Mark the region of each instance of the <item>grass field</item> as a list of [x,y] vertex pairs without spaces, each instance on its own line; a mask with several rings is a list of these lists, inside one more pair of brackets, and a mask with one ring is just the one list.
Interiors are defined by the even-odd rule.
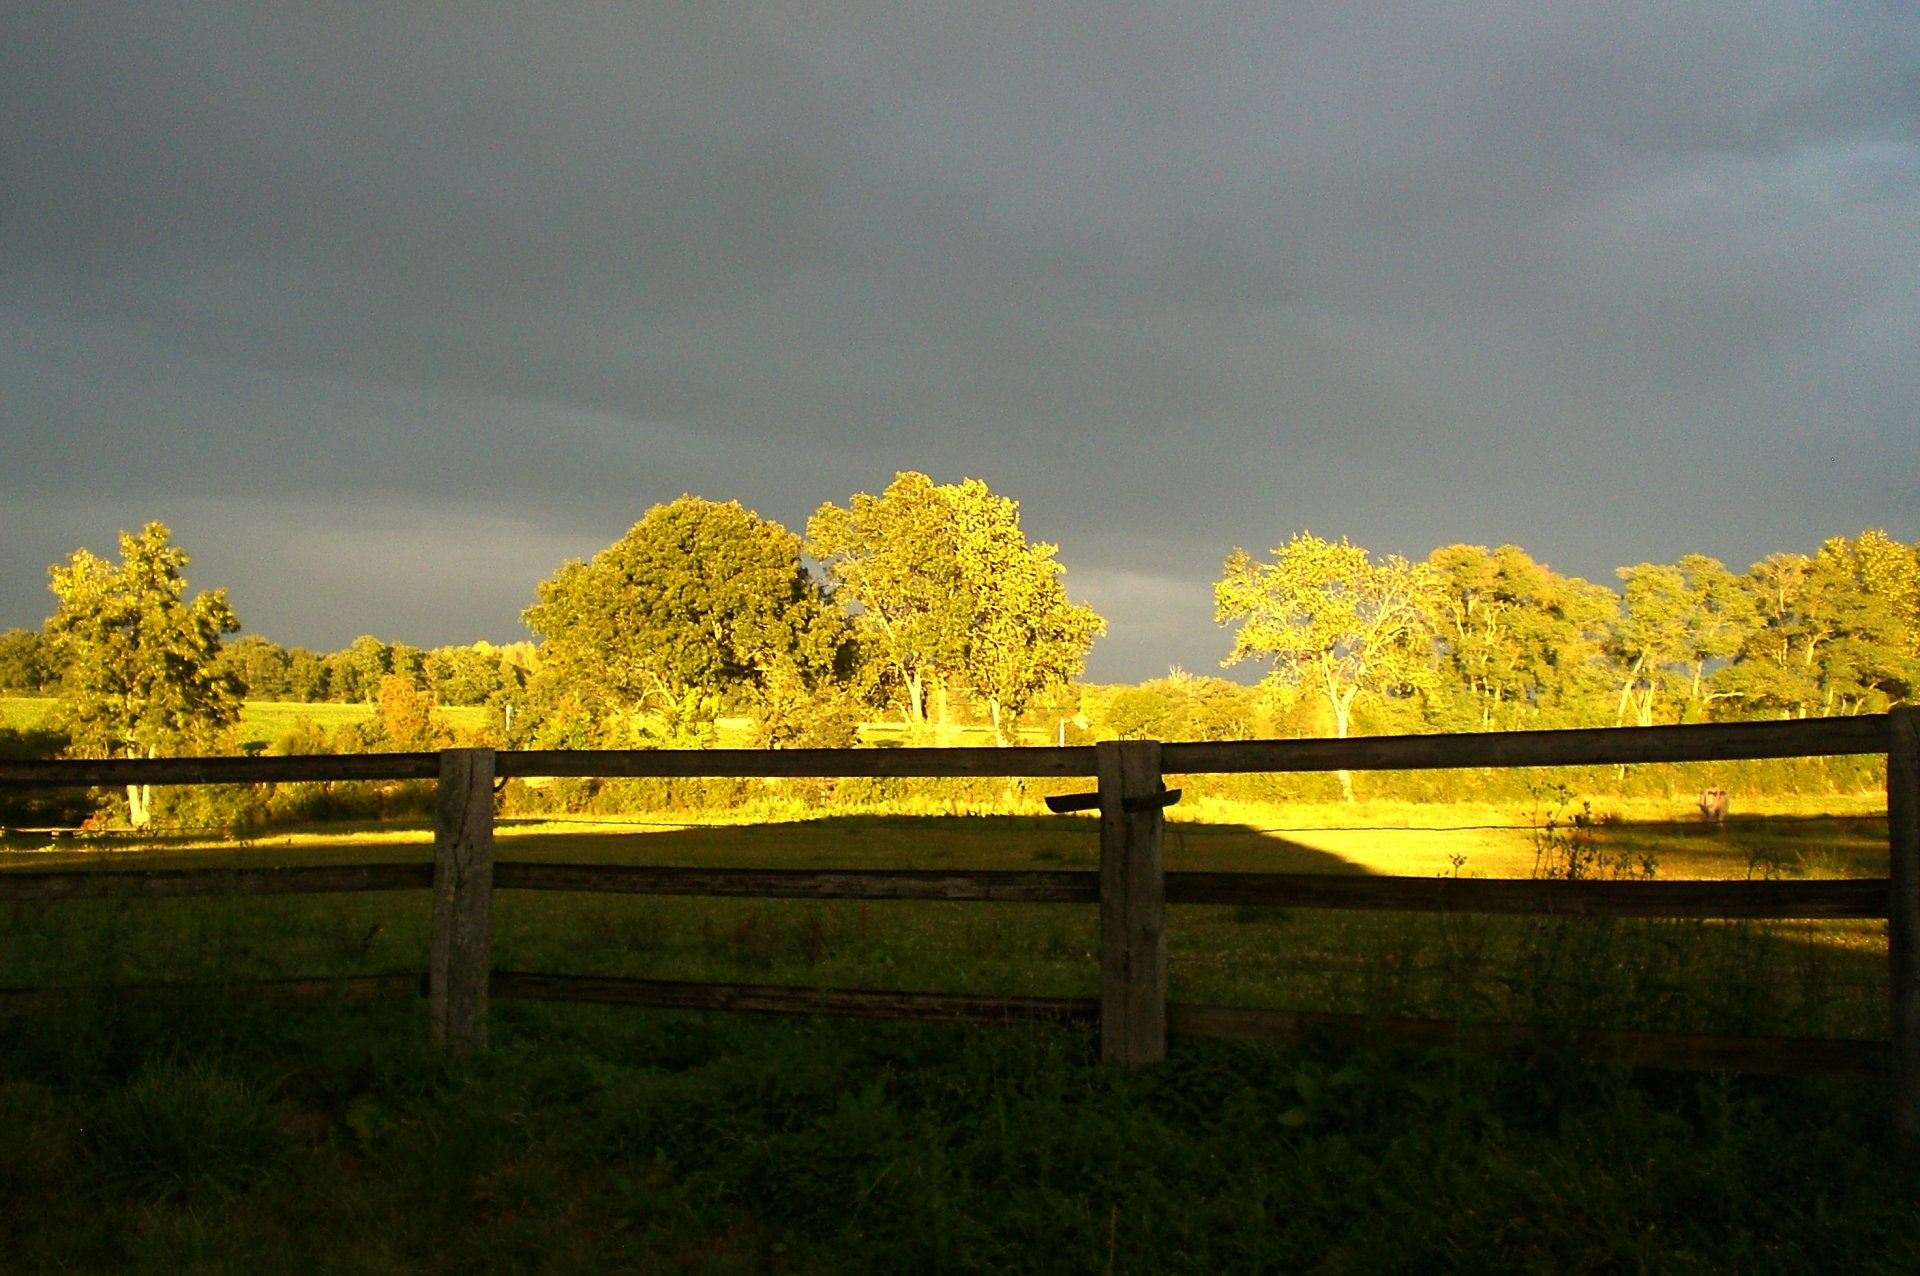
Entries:
[[[1132,1077],[1099,1068],[1088,1030],[878,1025],[499,1003],[488,1056],[464,1064],[428,1054],[418,1004],[256,1010],[210,998],[158,1005],[113,994],[124,983],[414,972],[425,966],[429,900],[417,893],[0,905],[0,986],[73,986],[64,1004],[0,1023],[0,1270],[449,1272],[1268,1271],[1907,1271],[1920,1242],[1915,1180],[1893,1170],[1886,1087],[1623,1073],[1557,1050],[1494,1062],[1382,1049],[1248,1047],[1176,1039],[1166,1066]],[[1874,922],[1760,925],[1347,914],[1261,908],[1175,907],[1168,918],[1172,996],[1185,1001],[1614,1027],[1885,1038],[1885,926]],[[503,892],[496,896],[494,962],[501,969],[921,990],[1090,996],[1096,989],[1096,910],[1078,906],[720,900]],[[761,823],[646,816],[501,821],[501,859],[739,866],[1093,868],[1099,843],[1092,818],[867,814]],[[1176,808],[1167,843],[1168,868],[1521,876],[1568,850],[1565,811],[1544,831],[1535,810],[1480,804],[1251,807],[1212,802]],[[1885,814],[1866,797],[1743,801],[1748,817],[1718,829],[1686,821],[1678,799],[1614,803],[1591,832],[1590,870],[1695,877],[1884,875]],[[280,830],[249,843],[86,841],[0,852],[0,869],[323,863],[430,858],[424,826]]]
[[6,696],[0,696],[0,726],[17,730],[25,730],[39,726],[50,717],[56,702],[49,698]]
[[[303,720],[329,731],[371,720],[375,714],[371,705],[358,704],[247,701],[243,707],[240,725],[240,743],[244,746],[270,746]],[[0,697],[0,725],[18,730],[38,727],[50,719],[57,702],[51,698]],[[436,708],[435,715],[443,722],[458,729],[471,730],[486,724],[488,711],[482,706]]]
[[[243,707],[239,737],[242,745],[270,745],[302,721],[330,730],[372,720],[374,708],[367,704],[249,701]],[[20,730],[38,727],[50,719],[57,702],[47,697],[0,696],[0,726]],[[483,706],[442,706],[434,714],[447,725],[463,730],[474,730],[489,722],[489,711]],[[858,727],[861,743],[883,746],[903,744],[907,739],[907,727],[898,723],[868,723]],[[722,719],[719,725],[719,744],[729,747],[749,747],[753,736],[749,719]],[[994,743],[990,728],[956,727],[949,732],[948,743],[954,746],[986,746]],[[1042,731],[1020,731],[1020,744],[1052,744]]]
[[[1072,906],[752,901],[503,893],[496,906],[496,950],[501,967],[603,974],[1081,996],[1094,992],[1094,910]],[[1320,1010],[1530,1017],[1548,989],[1499,977],[1468,987],[1461,964],[1496,973],[1541,937],[1532,920],[1399,917],[1260,908],[1177,907],[1169,930],[1176,998]],[[1769,928],[1627,921],[1579,923],[1567,933],[1637,954],[1634,969],[1591,991],[1596,1025],[1867,1037],[1884,1033],[1884,926],[1853,923],[1783,924]],[[89,969],[87,979],[215,978],[224,973],[344,975],[417,968],[424,950],[424,900],[376,897],[65,904],[0,943],[0,983],[68,982],[60,954],[76,950],[100,960],[84,934],[106,929],[120,937],[112,971]],[[1092,818],[864,816],[757,825],[520,820],[503,822],[496,845],[501,859],[770,867],[1089,868],[1097,866],[1097,828]],[[1181,821],[1169,825],[1169,869],[1529,876],[1542,839],[1507,810],[1471,808],[1374,813],[1434,827],[1312,827],[1356,818],[1345,808],[1289,810],[1287,827]],[[1885,874],[1884,817],[1862,814],[1764,819],[1727,827],[1612,825],[1595,831],[1597,852],[1633,868],[1650,855],[1660,877],[1869,876]],[[250,845],[171,843],[152,849],[37,851],[0,856],[0,865],[252,865],[430,858],[426,828],[277,834]],[[184,955],[167,938],[180,929],[201,936]],[[345,942],[380,927],[366,944]],[[1682,988],[1696,966],[1698,989]]]

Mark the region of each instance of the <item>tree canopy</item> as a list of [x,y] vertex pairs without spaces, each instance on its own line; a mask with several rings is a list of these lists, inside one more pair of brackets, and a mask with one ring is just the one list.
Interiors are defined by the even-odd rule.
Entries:
[[[1325,699],[1339,739],[1348,736],[1353,704],[1360,695],[1383,695],[1430,686],[1435,676],[1431,618],[1437,607],[1438,579],[1432,566],[1392,555],[1376,563],[1366,550],[1343,539],[1334,544],[1304,531],[1273,551],[1272,562],[1257,562],[1237,546],[1225,562],[1222,579],[1215,586],[1216,622],[1240,624],[1226,666],[1247,658],[1271,658],[1274,678],[1296,685],[1309,685]],[[1350,777],[1341,772],[1342,788],[1351,798]]]
[[652,508],[620,539],[588,561],[571,560],[538,586],[538,600],[522,617],[541,642],[542,671],[599,701],[603,716],[622,717],[643,736],[680,735],[728,697],[753,697],[797,681],[806,685],[830,675],[845,643],[844,624],[801,561],[797,536],[738,505],[685,496]]
[[997,736],[1004,739],[1004,717],[1018,714],[1035,695],[1077,675],[1105,622],[1092,608],[1068,600],[1055,545],[1027,541],[1019,523],[1017,502],[995,494],[979,479],[941,486],[919,472],[901,472],[881,495],[855,494],[845,508],[825,503],[809,522],[807,551],[823,562],[838,595],[860,605],[855,621],[902,687],[909,724],[925,725],[930,691],[941,717],[950,687],[969,686],[987,702]]
[[0,633],[0,693],[36,695],[56,685],[60,674],[58,653],[41,632],[25,629],[12,629]]
[[[244,688],[219,665],[223,636],[240,627],[222,589],[208,590],[186,600],[188,553],[170,543],[170,530],[154,521],[137,534],[121,532],[119,564],[80,549],[64,565],[50,567],[50,588],[59,600],[45,630],[65,664],[59,688],[62,724],[79,756],[151,756],[217,750],[238,719]],[[143,793],[132,793],[135,823],[147,822]]]
[[1453,545],[1435,549],[1427,560],[1435,572],[1432,617],[1442,682],[1434,694],[1443,707],[1435,716],[1451,729],[1515,728],[1569,722],[1583,699],[1604,685],[1607,675],[1604,645],[1618,610],[1618,597],[1604,587],[1561,575],[1510,544],[1491,551],[1482,546]]

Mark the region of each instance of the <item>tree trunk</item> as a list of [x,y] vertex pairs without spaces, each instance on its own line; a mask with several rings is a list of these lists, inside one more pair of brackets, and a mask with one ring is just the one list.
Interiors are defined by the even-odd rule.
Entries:
[[936,679],[930,689],[930,694],[934,708],[934,736],[936,744],[943,747],[949,743],[950,719],[949,693],[944,679]]
[[[128,784],[127,789],[129,808],[129,821],[135,828],[144,828],[152,822],[152,785]],[[158,756],[157,748],[150,748],[147,754],[149,758]],[[135,758],[140,756],[135,750],[129,749],[128,756]]]
[[916,729],[925,725],[925,716],[922,699],[924,687],[922,675],[917,669],[906,673],[907,699],[908,699],[906,720],[905,724],[910,738],[916,734]]
[[1616,727],[1624,725],[1626,712],[1632,700],[1633,690],[1645,662],[1644,654],[1631,667],[1624,683],[1616,715]]
[[[1356,688],[1349,688],[1340,696],[1335,698],[1334,705],[1336,732],[1337,739],[1348,739],[1351,706]],[[1344,803],[1351,804],[1355,801],[1351,773],[1348,769],[1342,768],[1337,773]]]
[[151,823],[151,786],[130,784],[127,787],[130,823],[137,828],[144,828]]

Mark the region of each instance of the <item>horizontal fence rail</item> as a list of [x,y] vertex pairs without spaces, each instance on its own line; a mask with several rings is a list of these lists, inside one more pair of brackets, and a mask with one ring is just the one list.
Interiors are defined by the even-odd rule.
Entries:
[[0,900],[109,899],[347,893],[432,888],[434,864],[424,862],[336,866],[234,869],[102,870],[45,871],[15,870],[0,872]]
[[[1169,743],[1161,745],[1163,774],[1536,767],[1769,759],[1887,753],[1889,737],[1888,714],[1856,717],[1670,726],[1374,737]],[[1097,775],[1094,746],[928,748],[498,751],[494,768],[497,778],[613,777],[626,778],[1089,778]],[[0,760],[0,784],[61,787],[379,781],[438,778],[438,753],[383,754],[113,759]]]
[[720,1010],[863,1019],[968,1022],[1059,1021],[1098,1020],[1098,999],[912,992],[658,980],[497,971],[492,976],[492,994],[502,998],[702,1010]]
[[498,774],[503,777],[713,778],[818,778],[841,777],[874,778],[1083,778],[1095,776],[1095,750],[1092,746],[1022,747],[1001,748],[907,747],[890,748],[745,750],[741,749],[620,751],[520,751],[499,753]]
[[1267,905],[1349,910],[1700,919],[1886,919],[1889,911],[1889,882],[1885,879],[1796,881],[1774,880],[1629,881],[1500,879],[1237,873],[1177,872],[1166,874],[1166,900],[1173,904]]
[[[1113,742],[1081,747],[516,752],[475,749],[377,755],[0,761],[0,785],[41,787],[437,780],[435,862],[272,869],[36,871],[0,869],[0,901],[432,890],[434,938],[425,986],[435,1041],[461,1053],[485,1048],[488,997],[796,1014],[966,1022],[1098,1020],[1104,1058],[1131,1067],[1160,1059],[1168,1033],[1252,1040],[1392,1040],[1425,1045],[1509,1050],[1552,1041],[1633,1066],[1893,1078],[1895,1133],[1902,1146],[1920,1156],[1920,710],[1904,706],[1884,715],[1790,721],[1452,735],[1193,743]],[[1577,881],[1164,871],[1164,777],[1184,774],[1620,765],[1858,755],[1887,756],[1889,877],[1833,881]],[[1887,1042],[1728,1037],[1447,1022],[1184,1004],[1167,1000],[1165,906],[1218,905],[1583,917],[1886,919],[1891,1037]],[[526,863],[493,858],[495,781],[549,777],[964,778],[1095,779],[1101,844],[1100,871],[753,869]],[[494,889],[774,898],[1097,904],[1101,910],[1101,997],[1049,998],[623,979],[490,969],[490,901]],[[229,985],[151,985],[110,991],[163,998],[250,987],[266,1000],[323,1002],[419,994],[418,975],[387,975]],[[0,1010],[56,1005],[73,990],[0,989]]]
[[1097,872],[992,870],[825,870],[669,868],[596,864],[584,865],[496,861],[494,888],[551,891],[582,891],[663,895],[821,899],[1097,903],[1099,899]]
[[370,781],[389,781],[438,778],[440,756],[435,753],[381,753],[377,754],[203,757],[198,758],[74,759],[39,761],[0,760],[0,784],[47,787],[73,787],[137,785],[169,786],[180,785]]
[[[1164,874],[1167,904],[1297,907],[1338,910],[1704,919],[1885,920],[1889,914],[1888,879],[1621,882],[1175,871]],[[1099,902],[1099,873],[1091,871],[750,869],[574,864],[496,860],[493,889],[705,897],[1094,904]],[[424,862],[339,866],[233,869],[0,871],[0,900],[261,896],[431,889],[434,865]]]
[[76,991],[151,1004],[192,1004],[216,998],[266,1005],[364,1004],[375,1001],[427,995],[427,977],[423,972],[323,978],[254,979],[243,983],[180,982],[116,985],[100,988],[0,988],[0,1014],[43,1013],[73,1006]]
[[1168,743],[1161,745],[1163,770],[1167,774],[1441,769],[1570,766],[1747,760],[1885,753],[1888,747],[1887,715],[1864,715],[1858,717],[1646,727],[1390,736],[1337,740],[1319,739]]

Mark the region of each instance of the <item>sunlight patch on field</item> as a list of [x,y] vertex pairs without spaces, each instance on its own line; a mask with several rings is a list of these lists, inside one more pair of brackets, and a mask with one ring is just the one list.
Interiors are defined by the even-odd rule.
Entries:
[[39,697],[0,697],[0,726],[18,730],[26,730],[40,726],[50,717],[57,703],[54,699]]

